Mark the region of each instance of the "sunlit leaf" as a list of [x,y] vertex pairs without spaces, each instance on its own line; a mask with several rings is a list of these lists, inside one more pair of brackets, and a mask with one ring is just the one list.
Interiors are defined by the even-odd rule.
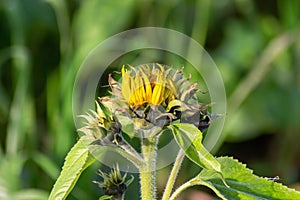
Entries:
[[248,169],[245,165],[232,158],[228,157],[221,157],[217,159],[221,165],[221,170],[224,178],[226,182],[229,186],[229,188],[224,187],[224,185],[220,178],[215,172],[214,170],[206,169],[202,170],[198,176],[190,183],[194,185],[199,184],[204,185],[210,188],[215,191],[218,196],[223,199],[234,200],[249,200],[251,199],[256,200],[258,199],[263,200],[278,199],[287,200],[300,199],[300,192],[298,192],[293,189],[288,188],[280,183],[275,182],[266,178],[260,177],[254,175],[252,170]]
[[175,139],[179,146],[184,150],[187,157],[198,165],[202,167],[207,169],[211,169],[215,171],[220,172],[220,165],[214,156],[209,153],[205,148],[202,143],[202,132],[192,124],[183,124],[185,123],[179,124],[172,124],[171,129],[173,133]]
[[86,145],[90,143],[91,143],[92,140],[85,136],[80,138],[80,139],[70,151],[67,156],[66,156],[64,165],[60,174],[52,190],[48,200],[61,200],[66,198],[73,188],[82,172],[96,160],[90,155],[90,154],[88,149]]

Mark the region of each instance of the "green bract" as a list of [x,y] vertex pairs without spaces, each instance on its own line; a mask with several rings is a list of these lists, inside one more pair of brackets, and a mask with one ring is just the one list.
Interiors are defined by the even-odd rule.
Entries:
[[122,176],[118,165],[117,165],[113,167],[110,173],[108,173],[108,174],[100,170],[99,171],[98,175],[103,178],[103,181],[102,182],[94,181],[94,183],[98,184],[98,186],[105,192],[103,193],[111,198],[107,198],[109,199],[122,199],[128,186],[133,180],[134,177],[132,175],[131,179],[130,179],[126,181],[127,173]]

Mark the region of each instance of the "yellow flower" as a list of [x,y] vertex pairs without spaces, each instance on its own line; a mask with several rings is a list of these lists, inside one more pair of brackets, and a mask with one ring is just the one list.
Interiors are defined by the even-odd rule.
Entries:
[[121,71],[122,77],[122,81],[116,81],[110,73],[108,80],[111,91],[111,96],[103,97],[99,98],[99,104],[97,101],[97,112],[93,111],[90,114],[83,116],[87,121],[87,125],[79,130],[88,135],[93,136],[101,144],[118,144],[121,137],[120,133],[126,133],[130,138],[134,137],[136,131],[141,130],[150,130],[153,126],[162,127],[169,125],[172,120],[179,120],[183,123],[192,123],[202,131],[208,127],[210,123],[210,116],[207,111],[207,107],[198,102],[196,93],[201,91],[196,88],[197,83],[189,84],[191,76],[184,78],[184,69],[179,70],[163,65],[157,63],[152,65],[141,65],[135,68],[130,66],[126,68],[123,66]]
[[142,66],[137,69],[131,68],[133,69],[127,70],[123,65],[122,70],[122,82],[121,87],[122,95],[129,105],[138,107],[146,103],[152,105],[158,105],[165,104],[169,102],[175,98],[177,93],[175,85],[171,77],[169,77],[167,72],[162,65],[157,64],[151,68],[147,65]]

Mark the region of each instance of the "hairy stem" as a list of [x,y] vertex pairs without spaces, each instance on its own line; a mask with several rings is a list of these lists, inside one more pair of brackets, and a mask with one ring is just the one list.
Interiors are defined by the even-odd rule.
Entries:
[[225,199],[225,197],[221,194],[219,190],[214,187],[210,187],[210,183],[204,181],[199,177],[197,176],[195,177],[183,184],[178,188],[176,189],[169,199],[170,200],[175,200],[182,192],[188,188],[196,185],[200,185],[205,186],[213,190],[213,192],[222,199]]
[[180,149],[177,156],[172,169],[168,180],[166,186],[162,199],[163,200],[168,200],[171,194],[175,181],[181,166],[183,160],[185,156],[185,153],[183,149]]
[[192,186],[197,185],[197,182],[194,181],[194,179],[191,179],[191,180],[185,183],[175,190],[175,191],[171,196],[169,199],[170,200],[175,200],[179,195],[181,193],[188,188]]
[[131,156],[126,159],[128,159],[138,168],[143,165],[144,161],[142,157],[141,157],[139,153],[137,153],[135,149],[129,144],[127,143],[125,139],[123,139],[119,144],[120,147]]
[[156,151],[158,138],[156,137],[152,137],[154,138],[146,138],[142,139],[142,153],[144,158],[145,164],[140,167],[140,174],[141,192],[142,200],[155,200],[156,198],[155,176],[156,162]]

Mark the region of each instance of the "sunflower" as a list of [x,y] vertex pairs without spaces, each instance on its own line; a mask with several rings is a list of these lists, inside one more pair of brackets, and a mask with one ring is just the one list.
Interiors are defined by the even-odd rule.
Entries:
[[161,64],[156,64],[151,68],[147,65],[141,65],[138,69],[132,68],[128,70],[123,65],[122,70],[122,81],[121,88],[123,97],[127,102],[131,106],[138,107],[145,104],[154,105],[159,105],[163,104],[165,105],[169,102],[176,98],[177,94],[175,85],[168,73]]
[[[121,70],[122,80],[117,82],[111,75],[109,81],[112,91],[112,98],[118,114],[119,116],[121,110],[121,114],[127,116],[140,125],[135,125],[136,129],[141,128],[149,123],[161,127],[169,124],[173,120],[181,119],[184,123],[190,120],[195,121],[195,125],[198,127],[202,126],[207,128],[210,122],[206,110],[206,106],[201,105],[198,101],[196,94],[201,91],[197,88],[197,83],[189,84],[191,76],[184,78],[184,69],[176,70],[168,66],[156,63],[150,65],[146,64],[135,67],[130,66],[126,67],[123,65]],[[203,126],[203,118],[205,121]]]
[[[196,94],[201,91],[197,87],[197,83],[189,84],[191,76],[184,78],[183,68],[180,70],[175,70],[172,68],[158,63],[150,65],[141,65],[137,67],[127,66],[129,67],[122,66],[121,73],[122,77],[121,81],[117,81],[110,74],[109,79],[109,84],[111,88],[111,96],[99,98],[99,102],[102,106],[97,105],[97,112],[92,111],[91,115],[85,116],[88,122],[87,125],[80,130],[88,134],[93,133],[94,137],[102,141],[109,141],[116,143],[119,137],[120,129],[131,137],[135,136],[136,132],[143,130],[149,130],[154,127],[158,127],[162,128],[169,125],[173,120],[179,120],[183,123],[192,123],[202,131],[210,126],[210,116],[207,111],[207,107],[199,103]],[[107,111],[106,113],[102,109]]]

